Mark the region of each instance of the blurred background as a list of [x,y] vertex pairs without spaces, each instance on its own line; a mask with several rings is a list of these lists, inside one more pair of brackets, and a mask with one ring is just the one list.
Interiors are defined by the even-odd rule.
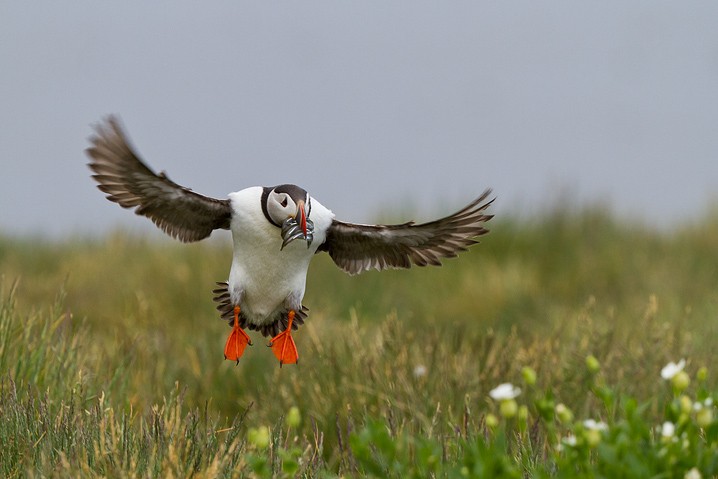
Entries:
[[[0,405],[1,475],[136,477],[152,470],[159,477],[214,476],[219,463],[229,478],[246,459],[252,429],[271,427],[274,443],[295,446],[313,474],[359,475],[345,446],[350,433],[379,420],[397,434],[434,441],[448,466],[461,463],[462,438],[487,437],[487,415],[501,413],[488,392],[505,381],[521,386],[528,425],[506,448],[512,462],[556,471],[545,450],[565,425],[536,426],[556,399],[575,413],[576,425],[588,417],[618,425],[623,405],[635,425],[628,398],[635,397],[648,420],[635,457],[647,457],[644,442],[679,404],[659,372],[670,361],[686,360],[690,398],[715,390],[715,346],[718,335],[718,35],[718,2],[612,1],[451,1],[156,2],[79,0],[69,2],[0,0]],[[304,302],[312,312],[296,337],[301,365],[280,368],[260,334],[237,366],[222,358],[229,327],[218,319],[210,290],[227,277],[232,250],[227,231],[215,235],[218,241],[185,245],[167,238],[149,222],[105,200],[91,179],[84,152],[94,124],[110,113],[119,115],[134,145],[152,168],[203,194],[219,197],[252,185],[299,184],[343,220],[356,222],[426,220],[455,211],[490,186],[497,197],[488,235],[477,246],[441,267],[345,276],[325,254],[312,261]],[[715,443],[700,450],[703,477],[715,477]],[[293,406],[304,418],[299,428],[284,428],[283,418]],[[521,372],[526,366],[534,372],[534,385]],[[601,371],[586,369],[591,356]]]
[[0,2],[0,233],[44,236],[101,235],[114,228],[154,232],[151,222],[138,219],[103,199],[90,179],[83,152],[94,123],[111,112],[120,115],[136,147],[151,166],[199,192],[218,197],[251,185],[300,184],[342,219],[369,222],[385,211],[414,213],[418,220],[455,210],[491,185],[498,197],[494,212],[527,215],[567,200],[572,204],[601,203],[621,217],[663,228],[700,216],[714,203],[718,171],[718,2],[528,2],[319,1],[305,2],[88,2]]

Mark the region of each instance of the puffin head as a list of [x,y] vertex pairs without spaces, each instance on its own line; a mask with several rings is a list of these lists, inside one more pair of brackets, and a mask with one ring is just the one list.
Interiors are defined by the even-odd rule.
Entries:
[[278,186],[265,188],[262,201],[262,205],[264,213],[271,223],[281,228],[281,234],[283,241],[281,249],[296,239],[303,238],[307,243],[307,249],[312,244],[314,228],[313,222],[309,218],[311,211],[311,200],[307,191],[298,186],[290,184],[284,184]]

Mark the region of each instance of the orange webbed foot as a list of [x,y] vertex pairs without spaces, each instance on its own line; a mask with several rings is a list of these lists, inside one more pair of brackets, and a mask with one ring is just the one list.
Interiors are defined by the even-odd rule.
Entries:
[[288,314],[288,325],[286,329],[271,339],[269,345],[280,363],[280,367],[284,364],[296,364],[298,361],[298,352],[295,343],[291,334],[292,325],[295,314],[294,310],[290,310]]
[[245,331],[240,327],[238,318],[240,310],[239,306],[234,307],[234,319],[233,328],[226,342],[224,354],[225,359],[239,362],[240,357],[242,356],[247,345],[251,345],[252,344],[251,340]]

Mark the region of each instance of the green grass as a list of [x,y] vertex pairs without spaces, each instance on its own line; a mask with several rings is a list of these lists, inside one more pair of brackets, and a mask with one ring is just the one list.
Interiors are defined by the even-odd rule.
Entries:
[[[114,233],[101,240],[78,239],[54,242],[39,239],[0,237],[0,472],[3,477],[49,476],[122,477],[330,477],[337,475],[484,477],[681,477],[694,466],[707,477],[718,474],[717,422],[698,424],[698,411],[684,411],[686,401],[699,402],[715,395],[714,347],[718,326],[718,218],[712,216],[662,232],[619,221],[598,207],[576,212],[554,211],[531,220],[495,219],[480,246],[441,267],[345,276],[322,254],[312,264],[304,303],[311,308],[309,320],[295,336],[301,364],[281,368],[258,334],[238,366],[223,360],[223,345],[230,328],[218,319],[210,296],[214,283],[227,277],[231,254],[229,238],[191,245]],[[488,392],[503,381],[521,386],[518,417],[504,417]],[[691,384],[679,392],[659,376],[664,364],[686,357]],[[675,423],[679,446],[663,441],[655,429],[665,421]],[[581,422],[590,417],[609,425],[597,444]],[[569,408],[574,419],[564,422],[554,414],[558,402]],[[601,364],[600,372],[590,371],[584,362],[592,354]],[[536,372],[536,384],[526,383],[521,371],[525,366]],[[561,444],[569,435],[578,439],[575,446]],[[285,417],[294,406],[301,419]],[[699,380],[697,371],[706,365],[707,376]]]

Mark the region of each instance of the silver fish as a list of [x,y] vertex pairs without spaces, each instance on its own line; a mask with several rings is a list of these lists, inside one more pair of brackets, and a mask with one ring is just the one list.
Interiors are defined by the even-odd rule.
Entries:
[[306,218],[307,232],[306,237],[300,225],[295,218],[290,217],[282,223],[281,234],[283,241],[280,250],[293,241],[300,238],[304,238],[307,242],[307,248],[309,248],[313,240],[314,225],[312,221]]

